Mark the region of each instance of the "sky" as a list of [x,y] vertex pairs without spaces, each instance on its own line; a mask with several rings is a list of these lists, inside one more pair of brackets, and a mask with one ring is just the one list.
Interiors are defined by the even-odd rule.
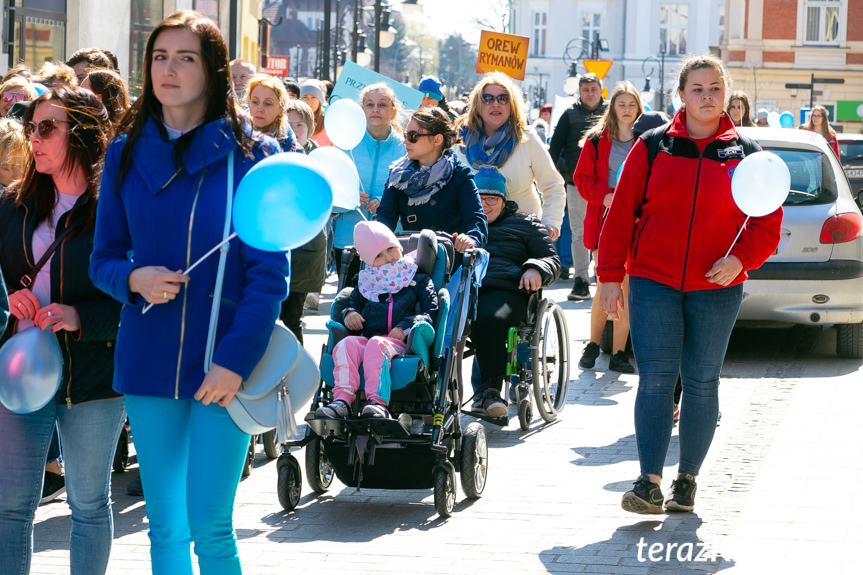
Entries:
[[[502,7],[508,3],[504,0],[419,0],[425,9],[423,17],[427,23],[429,33],[439,37],[444,37],[457,31],[469,42],[478,44],[481,27],[473,21],[477,18],[489,19],[490,15],[500,13]],[[397,0],[395,4],[401,3]]]

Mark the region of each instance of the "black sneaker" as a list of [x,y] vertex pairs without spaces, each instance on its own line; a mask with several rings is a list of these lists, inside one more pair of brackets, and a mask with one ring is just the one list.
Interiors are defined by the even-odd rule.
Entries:
[[580,359],[578,364],[581,369],[590,369],[594,367],[595,361],[599,355],[601,350],[599,345],[590,341],[584,348],[581,359]]
[[628,357],[624,351],[619,351],[611,357],[609,364],[609,370],[625,373],[634,373],[635,369],[631,364]]
[[624,494],[621,503],[621,507],[625,510],[633,513],[642,514],[658,514],[663,513],[663,507],[662,505],[664,498],[659,485],[640,475],[634,485],[633,489]]
[[40,500],[40,505],[52,501],[65,492],[65,479],[63,475],[57,474],[49,471],[45,471],[43,486],[42,496]]
[[567,299],[571,301],[576,301],[590,299],[591,295],[589,289],[589,283],[580,277],[576,277],[574,280],[573,288],[570,294],[567,295]]
[[560,274],[559,279],[564,280],[569,280],[571,277],[571,273],[568,267],[562,267],[561,270]]
[[484,393],[480,393],[475,396],[470,408],[471,413],[484,413],[483,403],[485,398]]
[[140,477],[138,478],[132,481],[128,484],[126,489],[127,495],[134,496],[144,496],[142,481]]
[[686,512],[694,510],[694,500],[697,487],[694,476],[688,473],[672,481],[671,492],[667,501],[665,501],[665,510],[671,512]]
[[508,412],[507,406],[503,401],[498,391],[494,390],[486,390],[483,403],[483,409],[486,416],[495,418],[506,416]]

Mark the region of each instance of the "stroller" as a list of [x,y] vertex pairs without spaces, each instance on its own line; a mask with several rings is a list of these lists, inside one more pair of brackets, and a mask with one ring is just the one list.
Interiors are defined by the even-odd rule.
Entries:
[[[457,342],[461,339],[477,252],[468,251],[464,254],[454,312],[450,314],[450,294],[444,287],[449,283],[454,253],[451,235],[424,230],[418,233],[401,233],[398,238],[406,254],[415,250],[419,271],[430,276],[438,292],[439,311],[434,326],[424,323],[416,324],[409,334],[406,354],[392,358],[389,370],[391,389],[389,408],[393,419],[360,418],[358,400],[352,407],[352,415],[346,419],[315,418],[314,410],[333,401],[333,347],[350,332],[333,318],[328,321],[328,341],[323,350],[320,365],[321,381],[306,419],[306,435],[299,441],[288,441],[277,465],[279,472],[278,490],[280,502],[285,510],[292,510],[298,504],[300,488],[299,462],[287,451],[292,447],[305,446],[305,464],[308,484],[317,494],[327,491],[335,475],[345,485],[358,488],[413,489],[433,489],[435,509],[442,518],[451,516],[456,496],[456,472],[460,475],[462,488],[467,498],[478,499],[484,490],[487,474],[487,443],[484,427],[476,421],[461,429],[455,345],[444,346],[444,340]],[[340,291],[331,309],[331,318],[338,317],[347,304],[351,287]]]

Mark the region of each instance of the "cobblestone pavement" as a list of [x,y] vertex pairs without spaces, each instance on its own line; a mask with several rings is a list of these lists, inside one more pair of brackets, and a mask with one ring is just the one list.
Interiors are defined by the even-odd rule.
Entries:
[[[545,294],[562,302],[570,327],[573,369],[567,408],[558,422],[543,426],[538,418],[526,433],[518,428],[517,420],[502,430],[486,423],[490,444],[488,485],[481,500],[469,501],[459,492],[453,517],[443,521],[436,516],[431,491],[355,491],[336,482],[328,494],[316,497],[305,483],[299,507],[289,514],[281,511],[276,494],[276,466],[259,447],[252,475],[240,483],[234,520],[245,574],[412,573],[582,573],[641,574],[702,573],[863,574],[863,561],[856,546],[863,543],[863,495],[855,489],[863,479],[862,360],[840,360],[834,356],[835,332],[829,329],[739,330],[732,338],[721,385],[721,423],[701,475],[694,514],[639,516],[623,512],[618,503],[638,473],[632,414],[638,376],[606,371],[609,356],[601,354],[595,370],[580,371],[576,364],[588,334],[589,302],[566,302],[569,284],[561,281]],[[108,573],[115,575],[150,573],[144,500],[126,496],[126,485],[138,475],[134,462],[126,473],[114,475],[115,541]],[[69,512],[64,497],[38,509],[32,574],[68,573]],[[325,335],[324,324],[334,287],[329,283],[319,314],[306,316],[307,347],[316,355]],[[667,490],[676,469],[679,448],[675,429],[662,488]]]

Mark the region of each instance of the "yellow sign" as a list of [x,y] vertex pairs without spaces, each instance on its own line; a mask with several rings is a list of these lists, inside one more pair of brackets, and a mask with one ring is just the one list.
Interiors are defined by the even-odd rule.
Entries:
[[587,72],[596,74],[602,80],[612,65],[613,61],[607,60],[592,60],[584,59],[582,62]]
[[523,80],[525,76],[529,43],[530,39],[526,37],[500,33],[484,30],[481,34],[476,70],[479,75],[495,71],[501,72],[516,80]]

